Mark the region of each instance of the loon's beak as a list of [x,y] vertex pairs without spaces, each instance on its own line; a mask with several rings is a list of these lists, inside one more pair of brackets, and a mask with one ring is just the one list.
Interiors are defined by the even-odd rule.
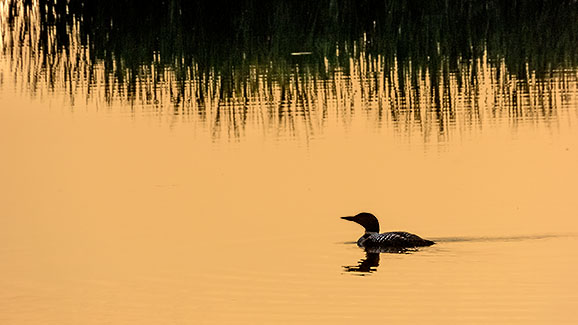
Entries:
[[355,221],[355,217],[353,216],[347,216],[345,217],[341,217],[341,219],[352,221]]

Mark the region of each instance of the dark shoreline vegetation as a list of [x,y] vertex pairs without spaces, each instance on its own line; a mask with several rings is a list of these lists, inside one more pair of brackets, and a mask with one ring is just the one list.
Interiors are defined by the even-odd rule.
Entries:
[[[449,97],[464,96],[475,107],[482,77],[491,79],[495,98],[503,97],[510,114],[516,116],[520,94],[537,93],[544,98],[537,115],[554,115],[551,100],[556,83],[567,84],[567,70],[576,68],[578,60],[578,1],[520,0],[516,1],[450,0],[425,1],[397,0],[390,1],[348,0],[296,1],[221,0],[205,1],[145,1],[127,0],[105,1],[26,1],[8,0],[2,16],[2,56],[9,58],[13,70],[22,76],[31,92],[43,87],[69,93],[73,101],[102,95],[110,103],[118,99],[135,104],[152,105],[169,101],[175,114],[190,110],[193,105],[200,115],[216,107],[218,117],[223,110],[241,106],[241,112],[229,113],[234,116],[247,114],[248,100],[275,106],[294,101],[301,107],[313,105],[322,92],[325,97],[339,98],[336,82],[348,80],[347,90],[356,79],[364,102],[374,102],[380,111],[389,109],[391,118],[396,119],[397,110],[432,111],[441,128],[456,112]],[[312,52],[307,55],[290,55],[295,52]],[[413,113],[413,118],[423,118]]]
[[[104,1],[38,1],[38,8],[33,8],[32,1],[9,0],[8,26],[16,19],[38,19],[39,37],[37,46],[45,51],[52,47],[65,50],[70,45],[71,27],[78,21],[78,36],[83,45],[90,47],[92,61],[102,60],[110,67],[115,60],[130,68],[153,63],[154,52],[163,54],[159,63],[170,66],[179,61],[185,64],[195,62],[205,67],[225,69],[248,62],[261,63],[286,59],[291,52],[310,51],[316,56],[339,60],[335,56],[337,47],[349,56],[357,55],[361,47],[367,54],[382,55],[391,60],[394,56],[401,62],[411,61],[418,65],[435,65],[446,57],[454,66],[458,59],[479,58],[487,48],[490,58],[505,57],[508,67],[514,71],[523,71],[527,62],[532,70],[545,70],[553,66],[576,63],[578,46],[578,5],[576,1],[537,0],[499,1],[475,0],[413,1],[409,0],[377,1],[330,0],[320,1],[273,1],[243,0],[232,2],[223,0],[203,1],[186,1],[170,0],[162,1],[130,0]],[[31,17],[17,17],[21,13]]]

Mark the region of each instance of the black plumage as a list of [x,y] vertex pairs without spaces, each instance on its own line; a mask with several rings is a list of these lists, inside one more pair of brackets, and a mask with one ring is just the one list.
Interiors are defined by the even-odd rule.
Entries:
[[367,232],[357,241],[357,245],[361,247],[388,247],[405,248],[427,246],[433,245],[435,243],[430,240],[424,239],[414,234],[398,231],[393,232],[379,233],[379,223],[376,217],[370,213],[363,212],[354,216],[342,217],[342,219],[353,221],[363,226]]

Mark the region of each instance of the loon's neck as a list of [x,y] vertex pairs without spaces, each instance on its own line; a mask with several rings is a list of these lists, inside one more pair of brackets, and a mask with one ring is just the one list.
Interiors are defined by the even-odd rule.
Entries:
[[367,220],[362,220],[362,222],[358,222],[364,227],[366,233],[379,233],[380,228],[378,220],[373,215],[372,218],[366,219]]

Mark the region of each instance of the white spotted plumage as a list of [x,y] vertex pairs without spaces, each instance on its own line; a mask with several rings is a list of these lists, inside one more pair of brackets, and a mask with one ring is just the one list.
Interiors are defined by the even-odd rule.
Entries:
[[428,245],[431,241],[425,240],[418,236],[410,233],[404,232],[389,232],[381,234],[375,233],[366,233],[358,240],[357,244],[362,247],[388,246],[395,247],[408,247],[421,246]]

